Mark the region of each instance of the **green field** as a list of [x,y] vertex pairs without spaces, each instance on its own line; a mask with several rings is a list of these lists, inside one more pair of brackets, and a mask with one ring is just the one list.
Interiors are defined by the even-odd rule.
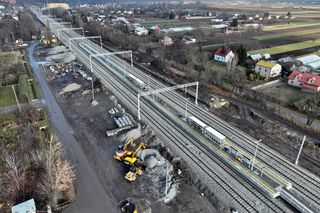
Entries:
[[267,48],[253,51],[250,51],[249,54],[268,53],[272,55],[286,52],[298,50],[305,49],[317,46],[320,46],[320,39],[315,39],[317,40],[310,40],[302,42],[295,43],[284,45],[276,46],[271,48]]
[[7,87],[0,87],[0,107],[13,105],[16,104],[16,103],[13,91],[11,85],[9,88],[9,86]]
[[271,97],[275,98],[281,101],[283,101],[287,103],[292,104],[307,98],[310,94],[306,92],[304,92],[297,88],[292,87],[288,85],[284,84],[276,87],[266,88],[263,92]]
[[320,29],[316,28],[317,29],[312,29],[296,31],[283,33],[276,33],[268,35],[252,37],[255,39],[260,40],[265,40],[278,38],[282,38],[294,36],[302,36],[311,34],[320,33]]
[[34,79],[31,71],[27,64],[21,60],[22,54],[18,51],[10,52],[1,52],[0,54],[0,107],[14,105],[16,104],[16,102],[12,88],[10,85],[5,86],[1,86],[1,85],[9,83],[5,83],[5,77],[9,76],[9,74],[13,76],[19,80],[16,81],[12,81],[8,84],[15,84],[16,93],[20,103],[23,101],[20,97],[22,93],[29,101],[35,99],[39,98],[41,96],[39,88],[37,83]]
[[287,29],[298,28],[302,28],[310,26],[320,26],[320,25],[319,21],[315,20],[307,20],[305,21],[296,22],[289,24],[280,24],[274,25],[264,26],[263,30],[266,31],[274,31]]

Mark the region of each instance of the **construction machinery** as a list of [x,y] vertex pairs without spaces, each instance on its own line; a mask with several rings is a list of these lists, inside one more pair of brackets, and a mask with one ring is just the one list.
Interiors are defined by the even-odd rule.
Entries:
[[134,203],[133,203],[128,199],[121,201],[119,205],[119,206],[121,210],[121,212],[126,213],[138,213],[138,210],[137,212],[136,207]]
[[129,165],[129,172],[125,175],[125,179],[131,182],[135,181],[138,175],[142,175],[143,171],[142,170],[143,165],[141,165],[141,164],[135,156],[138,151],[142,148],[145,149],[146,147],[147,146],[143,143],[145,142],[141,142],[139,146],[137,147],[133,153],[129,153],[128,151],[128,156],[124,158],[124,163],[128,165]]
[[123,161],[126,156],[127,156],[128,152],[130,152],[129,149],[131,149],[134,141],[134,138],[132,137],[123,145],[119,145],[117,150],[114,156],[114,159],[121,161]]
[[137,165],[137,163],[133,165],[132,164],[130,165],[129,172],[126,173],[125,178],[127,180],[131,182],[135,181],[138,175],[141,176],[143,172],[142,167],[143,166]]
[[133,152],[129,151],[126,152],[126,157],[124,158],[124,162],[127,164],[133,164],[131,165],[135,164],[136,160],[137,162],[137,158],[135,156],[137,153],[141,148],[145,149],[146,147],[145,143],[142,140],[141,143],[139,145]]

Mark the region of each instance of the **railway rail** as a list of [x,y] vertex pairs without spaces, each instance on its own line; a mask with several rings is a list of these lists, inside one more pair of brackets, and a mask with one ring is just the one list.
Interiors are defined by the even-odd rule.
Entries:
[[[190,102],[190,113],[207,122],[211,125],[215,127],[219,131],[223,133],[231,139],[235,135],[241,139],[238,145],[243,147],[250,153],[252,153],[254,148],[255,140],[245,134],[244,134],[227,124],[225,122],[211,114],[203,110],[198,106]],[[293,174],[287,175],[288,179],[294,180],[293,175],[297,175],[300,179],[294,181],[293,187],[297,187],[297,191],[298,190],[306,193],[303,196],[307,195],[310,190],[309,188],[310,186],[304,188],[303,183],[295,185],[301,181],[307,181],[307,178],[311,176],[303,177],[298,170],[289,167],[285,168],[280,162],[285,159],[274,157],[273,156],[274,151],[270,157],[271,150],[264,147],[261,151],[265,156],[258,155],[261,157],[272,158],[279,163],[278,167],[282,167],[277,170],[283,174],[291,170]],[[168,97],[174,103],[184,109],[185,99],[179,93],[175,92],[170,92],[164,96]],[[144,73],[137,69],[133,68],[128,65],[131,69],[126,70],[139,78],[144,81],[149,77]],[[150,79],[150,84],[151,88],[155,89],[164,87],[163,84],[151,78]],[[318,185],[311,195],[312,196],[316,196],[313,201],[315,201],[319,196],[316,192],[319,185],[319,181],[318,178],[314,178],[314,182],[310,185]],[[110,60],[112,59],[114,64],[118,64],[122,70],[123,62],[117,57],[111,55]],[[80,36],[76,33],[71,31],[69,32],[61,33],[66,38]],[[135,100],[133,95],[131,102],[132,106],[135,106]],[[127,96],[128,92],[122,91],[122,95]],[[86,42],[93,46],[95,45],[87,41]],[[82,55],[83,59],[84,58],[89,56]],[[103,70],[103,66],[99,68]],[[158,124],[157,120],[154,124]],[[111,85],[112,82],[107,82]],[[152,116],[147,118],[152,119]],[[268,162],[263,161],[268,165]],[[98,73],[97,69],[94,70]],[[79,53],[82,50],[78,50]],[[102,51],[106,51],[101,49],[100,49]],[[310,197],[308,195],[308,200]],[[88,65],[88,62],[85,63]],[[249,144],[248,146],[247,141]]]
[[[298,197],[306,202],[316,210],[320,212],[320,179],[306,170],[290,162],[279,154],[264,145],[260,146],[258,158],[261,162],[274,170],[293,183],[293,189]],[[224,121],[213,114],[190,102],[188,105],[188,113],[195,116],[213,127],[217,130],[225,135],[237,145],[252,155],[254,154],[256,143],[256,139],[255,139]],[[165,87],[166,85],[159,81],[150,77],[139,69],[132,67],[128,64],[126,72],[128,72],[136,76],[145,82],[149,81],[151,89],[157,89]],[[186,99],[178,93],[174,91],[164,95],[173,103],[181,108],[182,112],[185,108]],[[119,58],[115,56],[108,58],[120,67],[118,67],[119,71],[123,67],[123,61],[119,62]]]

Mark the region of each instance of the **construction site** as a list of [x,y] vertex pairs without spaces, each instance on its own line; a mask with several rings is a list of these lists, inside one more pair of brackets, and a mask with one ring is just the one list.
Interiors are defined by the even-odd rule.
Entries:
[[[71,126],[71,130],[60,130],[63,138],[66,133],[73,136],[83,150],[94,173],[102,185],[104,192],[111,199],[105,202],[114,206],[113,212],[121,211],[129,213],[146,212],[316,212],[320,209],[318,185],[320,181],[318,177],[293,163],[262,144],[260,140],[249,135],[209,112],[205,106],[198,103],[199,81],[179,85],[169,86],[134,66],[131,51],[112,52],[103,48],[101,40],[97,42],[98,37],[86,37],[82,28],[73,28],[57,18],[45,16],[35,7],[33,12],[45,27],[50,28],[60,41],[62,45],[57,47],[39,46],[35,49],[36,60],[67,122]],[[51,119],[59,129],[59,112],[51,109]],[[74,158],[77,167],[83,163]],[[80,200],[85,198],[83,194],[78,193]],[[67,150],[72,157],[74,150]],[[79,180],[78,185],[82,191],[82,186]],[[219,104],[224,104],[222,100]]]
[[53,92],[68,121],[75,130],[74,134],[86,153],[90,163],[102,183],[106,191],[111,191],[115,200],[119,203],[123,200],[129,198],[141,212],[155,212],[150,209],[156,209],[160,212],[174,212],[178,211],[191,212],[217,212],[226,211],[226,207],[202,185],[195,179],[187,165],[166,146],[157,136],[152,129],[142,122],[138,122],[117,99],[113,94],[100,84],[96,83],[94,87],[94,105],[92,101],[92,86],[90,72],[85,72],[85,68],[77,61],[70,63],[55,63],[49,62],[48,57],[41,58],[47,52],[52,52],[51,48],[43,48],[39,47],[35,53],[42,56],[37,58],[41,64],[45,59],[47,63],[42,63],[42,69]]

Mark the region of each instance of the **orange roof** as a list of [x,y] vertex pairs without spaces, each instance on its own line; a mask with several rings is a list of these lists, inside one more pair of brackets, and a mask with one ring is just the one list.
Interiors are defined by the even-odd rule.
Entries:
[[[305,72],[304,73],[296,70],[294,70],[288,78],[288,79],[293,80],[298,75],[300,75],[300,79],[299,81],[304,84],[304,86],[308,85],[317,86],[315,87],[320,87],[320,77],[319,75]],[[313,81],[312,83],[308,80],[313,79]]]

